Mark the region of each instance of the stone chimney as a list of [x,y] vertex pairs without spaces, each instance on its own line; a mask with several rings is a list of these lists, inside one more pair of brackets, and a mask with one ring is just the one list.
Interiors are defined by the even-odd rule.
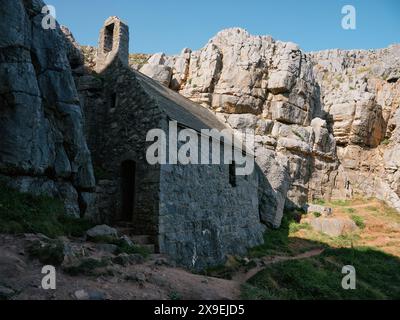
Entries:
[[103,27],[100,32],[96,64],[96,71],[100,73],[110,65],[115,59],[119,59],[124,65],[129,65],[129,27],[117,17],[113,16],[106,20]]

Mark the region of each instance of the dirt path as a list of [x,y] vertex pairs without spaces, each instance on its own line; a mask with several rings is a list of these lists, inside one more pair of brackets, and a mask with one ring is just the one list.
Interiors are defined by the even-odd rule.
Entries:
[[[57,290],[53,292],[46,291],[41,289],[42,274],[41,270],[42,266],[38,261],[30,259],[26,251],[25,241],[31,242],[30,237],[20,236],[0,235],[0,287],[12,288],[16,293],[15,299],[38,299],[42,300],[55,299],[77,299],[75,293],[83,290],[95,296],[101,296],[105,299],[118,300],[188,299],[205,300],[211,299],[218,300],[229,300],[240,299],[242,285],[258,273],[270,265],[282,262],[305,259],[320,255],[325,251],[320,245],[316,246],[321,240],[315,240],[307,233],[303,236],[299,233],[307,231],[301,229],[296,235],[292,236],[291,244],[295,244],[295,250],[308,250],[300,254],[289,256],[277,255],[264,257],[255,261],[256,266],[247,271],[244,266],[234,274],[231,280],[195,274],[168,263],[168,259],[160,255],[153,255],[144,263],[122,266],[114,263],[107,267],[106,273],[101,273],[97,276],[87,276],[83,275],[71,276],[61,270],[57,271]],[[357,203],[335,208],[336,214],[351,215],[345,209],[350,208],[358,209],[353,213],[364,218],[366,227],[360,230],[360,237],[357,241],[357,245],[373,246],[383,251],[400,257],[400,220],[395,217],[384,215],[384,209],[379,202],[372,202]],[[96,256],[100,252],[95,245],[89,255]],[[307,246],[307,241],[318,241],[311,247]],[[368,207],[376,207],[376,211],[367,210]],[[80,242],[73,245],[81,246]],[[329,245],[329,242],[322,242]]]
[[373,202],[361,203],[363,204],[351,205],[345,207],[354,208],[364,208],[376,206],[380,206],[381,205],[380,203],[376,201],[371,201]]
[[314,249],[295,256],[290,257],[286,256],[281,256],[267,257],[263,258],[259,264],[254,268],[245,273],[239,273],[234,276],[232,281],[238,282],[239,286],[243,284],[259,272],[263,270],[266,266],[277,263],[287,261],[304,259],[320,255],[324,252],[324,249]]
[[266,257],[260,260],[256,267],[248,271],[241,270],[236,273],[232,280],[218,278],[195,274],[183,269],[167,265],[161,265],[157,262],[162,258],[154,254],[146,263],[126,266],[112,265],[112,276],[99,275],[95,277],[81,275],[71,276],[57,269],[57,290],[50,292],[40,288],[42,276],[41,270],[42,266],[37,260],[31,260],[24,252],[24,241],[20,237],[0,235],[0,284],[19,292],[13,299],[34,299],[45,300],[52,299],[63,300],[76,299],[75,293],[83,290],[89,294],[93,294],[104,297],[104,299],[121,300],[183,299],[193,300],[229,300],[240,299],[241,287],[245,282],[268,265],[284,261],[303,259],[322,254],[323,249],[311,250],[293,257],[283,256]]

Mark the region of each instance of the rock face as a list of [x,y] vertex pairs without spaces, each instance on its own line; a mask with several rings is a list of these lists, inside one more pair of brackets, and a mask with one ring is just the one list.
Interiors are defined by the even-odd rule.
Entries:
[[99,225],[89,229],[86,233],[87,237],[90,238],[94,239],[100,237],[107,237],[116,238],[118,237],[118,233],[117,230],[106,225]]
[[337,142],[337,156],[340,163],[332,193],[336,198],[350,197],[356,193],[378,197],[400,211],[400,205],[399,141],[399,127],[400,83],[398,73],[400,69],[400,45],[394,45],[385,49],[373,51],[348,51],[332,50],[309,54],[315,62],[314,72],[321,89],[321,102],[323,110],[330,122],[330,126]]
[[[274,226],[279,226],[283,208],[301,207],[308,201],[318,198],[342,198],[351,197],[356,193],[381,198],[400,211],[399,135],[398,131],[400,95],[399,71],[400,67],[400,45],[395,45],[383,50],[357,51],[332,50],[312,53],[303,53],[296,44],[277,41],[268,36],[253,36],[242,29],[235,28],[221,31],[199,51],[184,49],[180,55],[168,57],[160,53],[149,60],[148,64],[171,68],[172,75],[169,87],[214,111],[219,119],[235,130],[251,128],[256,130],[256,150],[257,160],[274,189],[274,194],[266,194],[266,205],[270,207],[271,216],[262,218]],[[143,70],[149,67],[144,64]]]
[[[54,30],[42,28],[42,0],[0,0],[0,98],[0,178],[21,191],[58,197],[64,201],[67,213],[77,217],[84,215],[101,223],[118,213],[120,218],[130,220],[139,231],[158,239],[159,250],[181,259],[181,263],[198,269],[223,262],[227,254],[244,254],[248,248],[262,243],[264,226],[259,222],[278,228],[285,208],[303,208],[308,201],[319,198],[348,198],[357,193],[381,198],[400,211],[400,60],[400,45],[374,51],[343,51],[335,50],[313,53],[303,53],[296,44],[277,41],[267,36],[252,36],[244,30],[236,28],[221,31],[199,51],[183,50],[180,55],[169,57],[164,54],[134,58],[128,54],[128,28],[115,16],[107,20],[101,32],[99,48],[79,47],[69,30],[58,26]],[[229,127],[239,136],[244,129],[255,130],[256,173],[231,181],[231,164],[209,167],[174,166],[164,165],[150,169],[145,157],[146,143],[144,137],[149,130],[160,127],[166,129],[170,119],[196,130]],[[324,218],[317,220],[314,228],[333,233],[346,227],[339,220],[326,227]],[[106,175],[95,185],[91,156]],[[168,88],[204,106],[209,110],[194,104]],[[135,179],[140,183],[136,186],[130,185]],[[147,77],[158,79],[162,86]],[[139,68],[142,74],[128,67]],[[134,210],[140,213],[132,218]],[[86,134],[91,151],[87,147]],[[132,194],[140,195],[132,200]]]
[[90,153],[87,147],[83,130],[83,120],[78,95],[72,75],[70,61],[73,65],[79,57],[66,37],[58,26],[55,30],[42,28],[42,21],[44,16],[41,12],[44,3],[38,0],[26,1],[10,1],[0,0],[0,26],[2,33],[0,41],[0,174],[11,184],[25,192],[41,193],[57,196],[65,200],[66,210],[70,215],[80,216],[79,197],[81,192],[91,190],[94,186],[94,179]]

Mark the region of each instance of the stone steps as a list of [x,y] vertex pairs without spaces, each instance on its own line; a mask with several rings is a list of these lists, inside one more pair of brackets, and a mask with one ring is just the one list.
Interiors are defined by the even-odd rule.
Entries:
[[135,235],[132,223],[126,222],[121,222],[117,224],[116,229],[118,230],[119,234],[126,235],[133,241],[133,243],[139,246],[144,248],[152,254],[156,253],[156,247],[150,235]]

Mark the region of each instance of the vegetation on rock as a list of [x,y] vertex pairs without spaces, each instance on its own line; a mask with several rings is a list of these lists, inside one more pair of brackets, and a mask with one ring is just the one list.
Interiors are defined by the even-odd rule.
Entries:
[[18,234],[27,233],[40,233],[52,238],[60,236],[71,236],[78,237],[83,235],[86,230],[90,228],[92,224],[86,220],[73,218],[65,214],[64,205],[61,201],[45,196],[35,196],[30,194],[22,193],[10,188],[0,181],[0,233]]

